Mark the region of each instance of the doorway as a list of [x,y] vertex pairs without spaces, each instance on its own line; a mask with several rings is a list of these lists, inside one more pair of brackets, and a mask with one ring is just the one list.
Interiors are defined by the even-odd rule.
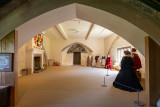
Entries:
[[73,59],[73,65],[81,65],[81,52],[74,52]]

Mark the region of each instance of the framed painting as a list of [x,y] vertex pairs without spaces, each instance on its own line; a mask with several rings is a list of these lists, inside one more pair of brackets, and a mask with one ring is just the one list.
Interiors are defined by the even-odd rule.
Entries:
[[13,53],[0,53],[0,72],[11,72],[13,69]]

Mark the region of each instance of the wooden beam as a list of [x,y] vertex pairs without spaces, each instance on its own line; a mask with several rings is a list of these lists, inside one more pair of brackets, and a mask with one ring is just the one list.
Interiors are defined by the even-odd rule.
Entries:
[[61,32],[57,26],[55,26],[55,28],[64,40],[68,40],[67,39]]
[[89,36],[91,31],[92,31],[94,24],[92,23],[89,29],[85,38],[87,40]]
[[56,25],[59,30],[63,36],[67,39],[68,39],[68,36],[63,27],[61,24],[57,24],[59,25]]

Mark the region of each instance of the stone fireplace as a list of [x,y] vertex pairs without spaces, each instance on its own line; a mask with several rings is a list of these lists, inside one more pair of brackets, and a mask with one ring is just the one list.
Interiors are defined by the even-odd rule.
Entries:
[[41,66],[40,56],[35,56],[34,59],[34,71],[37,70],[41,69],[41,68],[40,64]]
[[44,50],[35,49],[31,49],[27,51],[27,68],[31,68],[31,72],[32,74],[35,70],[44,69],[43,65],[44,61],[43,63],[44,59]]

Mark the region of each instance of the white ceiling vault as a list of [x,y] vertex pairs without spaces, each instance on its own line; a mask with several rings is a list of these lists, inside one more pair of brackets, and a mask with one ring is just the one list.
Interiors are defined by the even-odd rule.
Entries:
[[87,21],[76,18],[71,20],[70,20],[59,24],[47,30],[46,31],[46,32],[50,30],[50,33],[52,29],[52,35],[55,36],[62,36],[60,37],[66,40],[72,38],[83,38],[87,40],[89,38],[104,38],[112,34],[113,34],[113,32],[105,28],[95,24],[91,23]]

